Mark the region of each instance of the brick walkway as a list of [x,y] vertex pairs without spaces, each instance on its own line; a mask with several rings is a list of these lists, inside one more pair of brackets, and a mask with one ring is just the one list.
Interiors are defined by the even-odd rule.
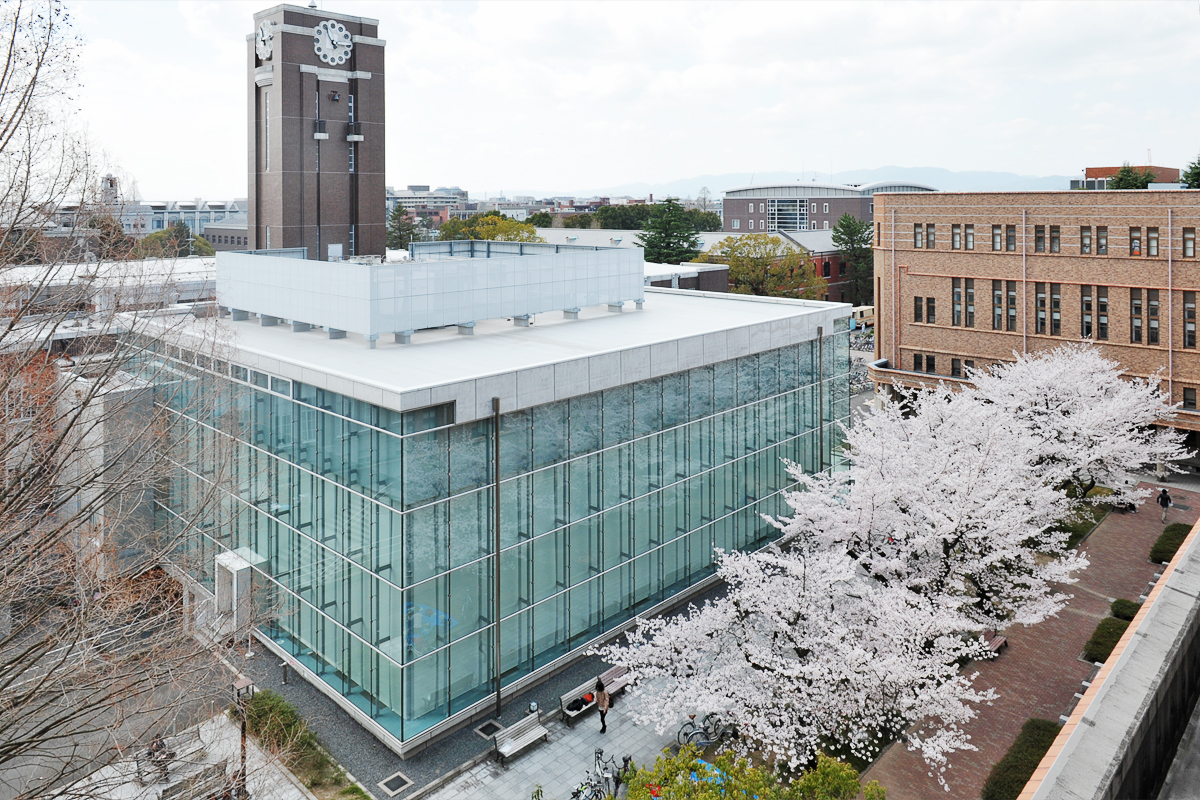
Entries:
[[[976,686],[995,688],[1000,696],[993,706],[979,709],[979,716],[967,727],[978,752],[966,752],[953,757],[945,775],[951,790],[947,792],[938,784],[919,755],[895,744],[867,771],[866,778],[879,781],[887,789],[889,800],[976,800],[993,765],[1002,758],[1026,720],[1032,716],[1054,720],[1064,713],[1091,667],[1078,657],[1099,620],[1108,613],[1110,598],[1138,599],[1158,568],[1147,561],[1149,549],[1163,528],[1159,509],[1150,498],[1137,514],[1110,514],[1081,546],[1092,562],[1067,591],[1075,596],[1058,616],[1029,628],[1018,626],[1006,632],[1010,646],[995,660],[969,666],[979,671]],[[1167,522],[1195,523],[1200,513],[1200,494],[1171,484],[1168,488],[1177,505],[1168,511]],[[1159,485],[1142,483],[1156,492]]]

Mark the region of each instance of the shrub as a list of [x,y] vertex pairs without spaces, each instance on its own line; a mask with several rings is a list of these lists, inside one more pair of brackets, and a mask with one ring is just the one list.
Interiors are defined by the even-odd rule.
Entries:
[[1167,562],[1172,559],[1190,531],[1190,526],[1183,523],[1171,523],[1165,527],[1163,532],[1152,547],[1149,556],[1150,560],[1156,563]]
[[981,792],[981,800],[1015,800],[1052,744],[1060,729],[1057,723],[1049,720],[1033,718],[1026,721],[1016,739],[1004,757],[993,767]]
[[311,787],[337,781],[337,776],[331,774],[334,770],[334,764],[319,746],[316,738],[296,709],[280,695],[270,690],[259,690],[247,703],[247,729],[265,746],[283,754],[285,760],[291,768],[306,775],[305,780]]
[[364,791],[361,787],[356,784],[351,784],[340,791],[337,796],[341,797],[360,798],[362,800],[372,800],[371,796]]
[[1137,613],[1140,608],[1140,604],[1126,599],[1117,599],[1110,605],[1112,616],[1122,620],[1131,621]]
[[1107,617],[1099,623],[1092,636],[1084,646],[1084,657],[1088,660],[1094,662],[1105,662],[1129,625],[1128,621],[1114,617]]

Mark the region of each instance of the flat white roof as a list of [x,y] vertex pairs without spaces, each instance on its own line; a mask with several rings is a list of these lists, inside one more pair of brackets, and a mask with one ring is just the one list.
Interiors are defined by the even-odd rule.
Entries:
[[502,412],[528,407],[814,339],[819,325],[828,336],[836,319],[850,316],[850,304],[677,290],[647,288],[644,308],[638,311],[630,302],[617,314],[604,305],[581,308],[578,320],[566,319],[561,311],[539,314],[531,327],[519,327],[504,319],[478,321],[471,336],[458,334],[456,327],[415,332],[409,345],[394,343],[390,337],[380,337],[374,350],[361,335],[331,340],[323,329],[295,333],[287,322],[263,328],[259,318],[221,323],[232,335],[230,359],[239,364],[334,391],[381,406],[405,410],[456,400],[459,423],[491,415],[491,397],[501,397]]

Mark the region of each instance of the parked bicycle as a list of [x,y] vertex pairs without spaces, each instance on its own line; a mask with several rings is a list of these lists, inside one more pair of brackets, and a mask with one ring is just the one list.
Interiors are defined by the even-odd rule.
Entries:
[[689,720],[682,725],[677,735],[677,743],[682,746],[690,743],[702,749],[728,738],[736,737],[736,728],[731,723],[727,723],[718,712],[711,712],[704,717],[700,725],[696,724],[694,714],[689,715]]
[[571,794],[572,800],[602,800],[610,795],[616,796],[626,775],[633,771],[632,757],[626,754],[619,768],[614,757],[605,758],[603,749],[597,748],[594,752],[594,766],[582,783]]

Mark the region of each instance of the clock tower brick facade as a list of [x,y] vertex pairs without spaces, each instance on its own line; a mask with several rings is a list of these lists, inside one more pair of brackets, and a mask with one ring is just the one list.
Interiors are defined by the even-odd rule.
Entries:
[[[279,5],[255,14],[255,32],[247,37],[249,70],[248,89],[248,232],[251,246],[257,249],[307,247],[309,259],[328,260],[359,255],[384,255],[386,243],[384,41],[378,38],[378,20],[289,5]],[[340,47],[316,49],[328,40],[331,29]],[[349,55],[345,51],[344,38],[350,41]]]

